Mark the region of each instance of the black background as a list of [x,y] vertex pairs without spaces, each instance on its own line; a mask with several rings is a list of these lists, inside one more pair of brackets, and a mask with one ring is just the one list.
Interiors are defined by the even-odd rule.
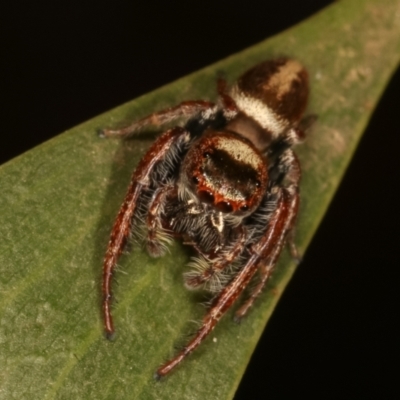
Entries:
[[[236,399],[340,398],[393,398],[398,391],[395,370],[398,363],[398,275],[399,234],[398,230],[399,136],[398,118],[399,114],[400,72],[397,72],[376,111],[344,180],[302,263],[281,300],[259,344],[237,394]],[[15,3],[2,11],[1,32],[2,47],[1,66],[1,107],[0,164],[59,133],[111,108],[258,42],[304,19],[331,2],[319,0],[303,2],[297,1],[208,1],[197,2],[181,1],[140,4],[131,1],[71,1],[65,2],[46,1]]]

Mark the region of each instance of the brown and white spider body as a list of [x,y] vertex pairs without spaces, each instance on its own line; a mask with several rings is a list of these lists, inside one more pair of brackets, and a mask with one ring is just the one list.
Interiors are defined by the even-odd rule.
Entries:
[[[183,125],[167,130],[153,144],[140,162],[132,177],[128,192],[114,223],[103,266],[103,308],[106,334],[110,338],[115,333],[110,308],[112,275],[118,259],[132,231],[139,230],[144,223],[146,230],[146,245],[150,255],[156,257],[163,255],[168,244],[175,237],[180,237],[198,253],[190,263],[191,270],[184,275],[185,285],[191,289],[202,287],[211,291],[214,297],[197,333],[175,357],[160,367],[156,373],[157,379],[165,376],[202,342],[258,272],[258,281],[249,296],[234,314],[237,321],[245,315],[268,281],[290,232],[293,228],[298,209],[299,195],[300,165],[291,147],[303,139],[300,123],[306,107],[308,95],[308,75],[303,66],[293,59],[281,58],[262,62],[244,73],[228,92],[223,80],[218,81],[219,102],[215,104],[207,101],[186,101],[175,107],[155,113],[120,130],[104,130],[104,137],[122,137],[134,134],[150,125],[160,126],[178,119],[185,120]],[[296,257],[295,246],[290,242],[292,253]]]

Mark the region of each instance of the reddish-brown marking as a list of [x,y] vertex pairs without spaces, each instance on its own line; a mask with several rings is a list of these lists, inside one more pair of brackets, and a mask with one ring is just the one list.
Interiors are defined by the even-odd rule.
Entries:
[[[198,197],[202,201],[209,204],[213,204],[218,209],[223,212],[230,212],[245,211],[256,208],[260,203],[262,196],[266,189],[268,180],[268,174],[264,158],[251,142],[244,138],[239,138],[231,132],[223,131],[216,131],[210,129],[197,141],[189,151],[184,164],[183,168],[186,172],[188,181],[195,185]],[[221,165],[219,170],[207,175],[205,172],[207,159],[212,158],[215,153],[226,153],[222,150],[216,150],[218,143],[221,138],[239,141],[253,149],[254,153],[259,155],[260,162],[256,170],[252,165],[248,164],[244,161],[240,161],[232,158],[223,160],[227,165]],[[243,191],[248,192],[245,199],[235,197],[227,191],[228,187],[236,187],[240,187]],[[251,179],[256,179],[260,183],[249,192],[250,176],[247,175],[251,169],[254,174]],[[232,174],[232,177],[223,179],[223,169]],[[236,177],[232,172],[236,170],[238,171]],[[236,179],[241,177],[241,183]]]

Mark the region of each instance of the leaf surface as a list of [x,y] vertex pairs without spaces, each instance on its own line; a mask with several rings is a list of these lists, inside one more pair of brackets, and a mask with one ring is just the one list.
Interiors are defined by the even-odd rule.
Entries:
[[70,399],[74,398],[115,399],[135,398],[148,399],[223,399],[232,397],[260,335],[295,267],[287,255],[283,256],[269,287],[245,321],[239,326],[232,323],[232,313],[225,317],[202,346],[163,382],[155,382],[152,377],[156,367],[173,353],[173,345],[196,328],[187,321],[200,320],[204,311],[199,304],[200,294],[186,291],[182,284],[182,273],[188,260],[187,250],[177,242],[168,256],[152,260],[143,249],[136,249],[121,259],[114,287],[116,299],[114,314],[118,337],[113,343],[103,338],[100,310],[100,285],[102,260],[113,221],[126,190],[132,171],[154,138],[145,135],[127,142],[97,139],[95,132],[104,127],[117,126],[186,99],[215,99],[215,79],[222,71],[230,82],[251,66],[265,59],[285,55],[299,59],[308,69],[311,82],[310,112],[318,114],[319,118],[308,138],[297,150],[303,169],[300,212],[296,240],[300,250],[304,252],[334,193],[374,108],[400,58],[400,0],[346,0],[335,4],[301,24],[242,52],[91,120],[1,166],[0,231],[0,317],[0,398]]

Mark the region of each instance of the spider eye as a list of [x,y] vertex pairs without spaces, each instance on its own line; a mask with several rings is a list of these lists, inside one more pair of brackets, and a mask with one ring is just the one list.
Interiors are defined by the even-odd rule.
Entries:
[[203,155],[203,157],[209,159],[211,157],[211,153],[207,152],[204,152]]
[[240,208],[241,211],[247,211],[249,208],[249,206],[247,205],[242,205]]
[[219,202],[215,205],[215,208],[219,211],[226,213],[231,212],[233,209],[232,205],[228,202],[223,201]]
[[205,203],[212,204],[214,201],[214,195],[209,191],[202,190],[198,192],[198,196],[200,200],[201,201]]
[[256,180],[255,183],[255,185],[258,189],[261,185],[261,184],[260,180]]
[[192,182],[197,185],[199,182],[200,181],[198,177],[197,176],[193,176],[192,178]]

